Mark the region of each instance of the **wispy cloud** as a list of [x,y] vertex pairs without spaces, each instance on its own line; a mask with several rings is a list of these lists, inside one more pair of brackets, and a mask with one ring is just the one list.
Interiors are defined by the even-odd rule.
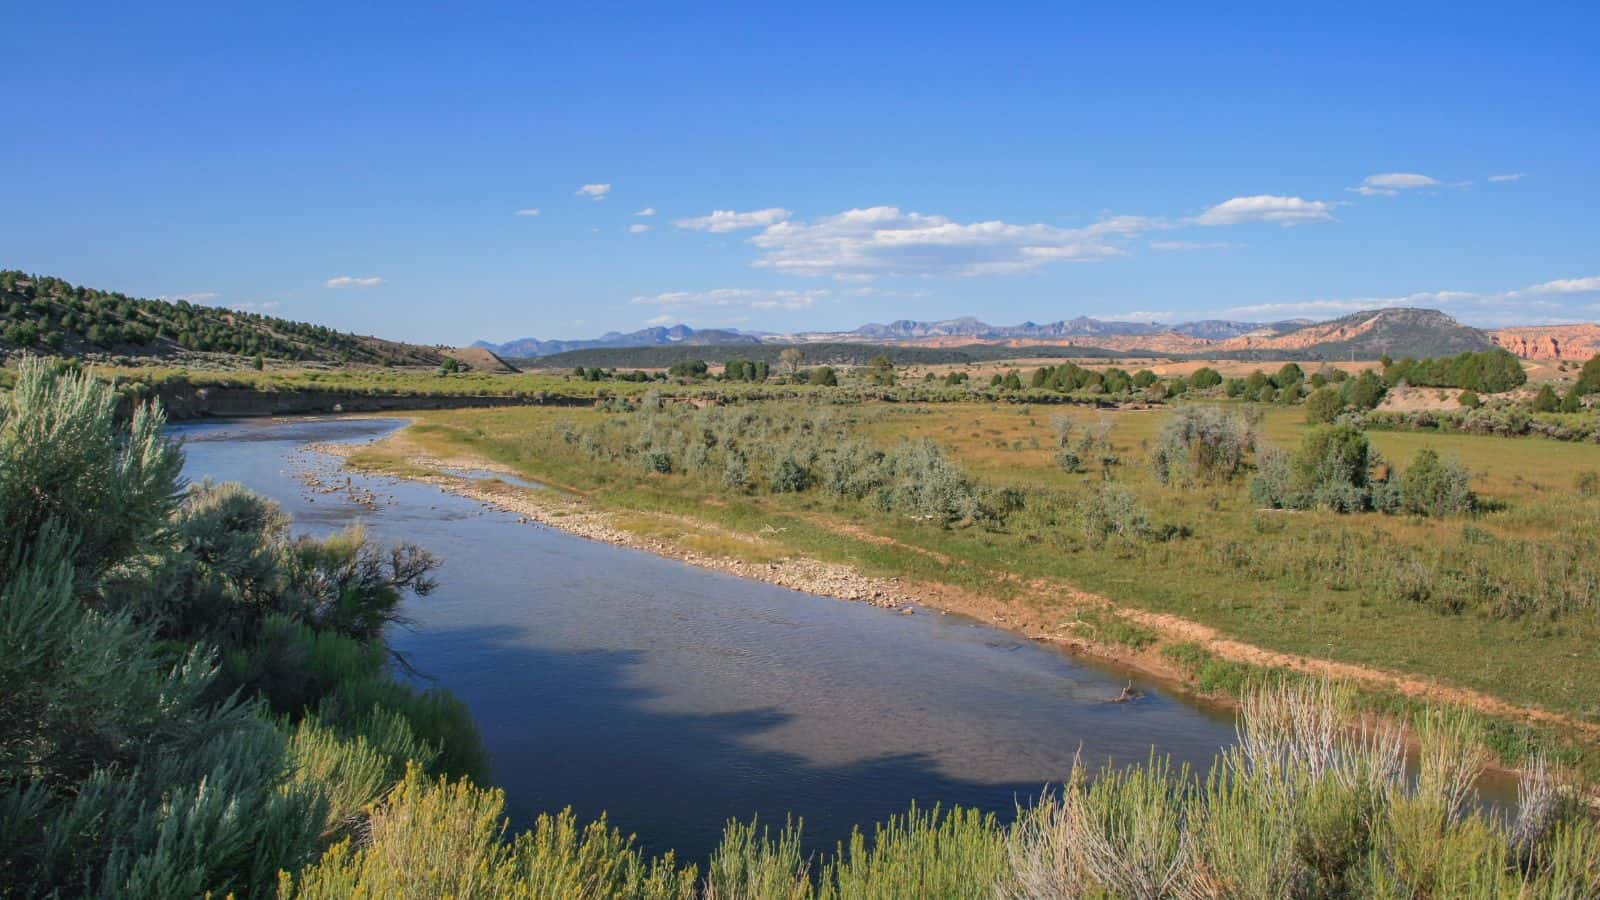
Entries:
[[1499,183],[1516,182],[1527,176],[1526,173],[1515,173],[1495,174],[1488,176],[1487,180],[1492,183]]
[[1585,277],[1553,280],[1541,283],[1510,293],[1511,296],[1527,296],[1593,293],[1600,292],[1600,276]]
[[233,310],[244,312],[266,312],[277,308],[281,305],[279,301],[259,301],[255,302],[243,302],[230,304],[229,308]]
[[854,209],[806,222],[782,220],[749,239],[762,252],[753,265],[795,275],[832,277],[839,280],[860,281],[885,276],[973,276],[1026,272],[1054,262],[1089,262],[1125,254],[1118,241],[1162,225],[1158,221],[1134,216],[1111,217],[1085,227],[1067,228],[1041,224],[1015,224],[996,220],[961,224],[946,217],[884,206]]
[[536,208],[523,208],[515,211],[513,215],[520,217],[536,217],[540,215],[540,209]]
[[610,192],[612,185],[608,183],[593,183],[582,185],[575,193],[575,195],[586,196],[597,201],[604,199],[606,195]]
[[1285,226],[1335,221],[1331,213],[1332,204],[1323,201],[1307,200],[1297,196],[1253,195],[1233,198],[1213,206],[1192,220],[1192,224],[1207,226],[1225,226],[1259,222],[1275,223]]
[[207,303],[220,297],[220,293],[213,291],[203,291],[176,295],[161,295],[159,299],[171,301],[182,301],[192,303]]
[[652,207],[646,207],[633,213],[634,216],[643,217],[648,217],[656,215],[656,210]]
[[674,308],[693,308],[732,307],[756,310],[796,310],[810,308],[820,299],[830,294],[829,290],[779,290],[725,288],[703,291],[675,291],[635,297],[629,302],[638,305],[650,305]]
[[628,225],[628,233],[637,234],[647,232],[651,229],[648,224],[638,223]]
[[1137,310],[1113,314],[1111,318],[1127,321],[1158,322],[1168,322],[1177,317],[1177,313],[1171,310],[1159,311],[1150,311]]
[[1185,251],[1240,248],[1243,244],[1221,241],[1206,241],[1169,240],[1165,241],[1151,241],[1149,245],[1151,249],[1162,251]]
[[1394,196],[1401,191],[1437,186],[1441,183],[1431,177],[1416,173],[1384,173],[1367,176],[1359,186],[1347,190],[1366,196]]
[[343,275],[330,278],[323,282],[324,287],[331,288],[368,288],[377,286],[383,283],[383,279],[378,276],[354,276]]
[[664,313],[645,320],[645,324],[649,326],[659,326],[666,325],[673,322],[676,317],[668,313]]
[[775,207],[745,212],[738,212],[731,210],[717,210],[706,216],[675,220],[673,224],[682,229],[720,233],[756,228],[764,228],[787,220],[793,214],[789,210]]

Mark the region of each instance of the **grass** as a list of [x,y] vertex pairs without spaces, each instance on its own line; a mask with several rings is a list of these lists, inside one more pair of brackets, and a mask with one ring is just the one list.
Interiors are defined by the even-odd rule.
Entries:
[[[1600,448],[1574,443],[1472,435],[1373,432],[1371,442],[1387,459],[1404,464],[1423,446],[1463,461],[1491,509],[1468,519],[1257,511],[1239,484],[1178,490],[1156,484],[1143,460],[1168,410],[1099,411],[1077,407],[969,403],[875,405],[850,408],[856,429],[884,448],[906,438],[931,438],[979,482],[1024,490],[1028,504],[1001,528],[946,528],[812,493],[733,492],[701,476],[652,474],[630,465],[599,461],[560,439],[561,428],[589,429],[611,414],[589,409],[512,408],[425,412],[404,439],[439,455],[472,455],[508,466],[531,478],[577,490],[598,508],[631,517],[654,534],[682,533],[684,520],[707,522],[713,535],[760,535],[762,553],[802,555],[853,566],[867,574],[951,585],[1004,603],[1051,624],[1083,617],[1068,593],[1035,590],[1034,582],[1066,585],[1104,596],[1120,607],[1175,614],[1265,649],[1400,672],[1600,724],[1600,614],[1593,606],[1556,615],[1495,616],[1475,607],[1453,613],[1397,597],[1394,586],[1379,582],[1397,553],[1472,552],[1476,541],[1493,541],[1481,578],[1529,580],[1522,542],[1551,544],[1600,526],[1600,498],[1580,496],[1572,487],[1579,472],[1600,467]],[[1104,417],[1112,421],[1111,445],[1123,462],[1108,474],[1134,492],[1153,521],[1190,535],[1166,541],[1088,540],[1072,524],[1069,499],[1093,488],[1103,476],[1096,464],[1071,475],[1054,463],[1051,415],[1071,415],[1089,426]],[[1267,407],[1260,429],[1267,441],[1292,446],[1305,426],[1299,408]],[[1243,678],[1228,665],[1214,661],[1190,667],[1200,689],[1235,692]],[[1147,649],[1146,636],[1106,618],[1099,640]],[[745,547],[717,538],[723,553],[744,558]],[[781,413],[802,401],[758,403]]]

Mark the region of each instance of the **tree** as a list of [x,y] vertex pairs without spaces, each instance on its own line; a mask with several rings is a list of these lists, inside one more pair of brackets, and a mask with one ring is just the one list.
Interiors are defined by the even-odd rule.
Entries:
[[1564,413],[1574,413],[1581,412],[1583,408],[1581,396],[1575,385],[1568,389],[1561,402],[1560,411]]
[[869,363],[867,369],[867,378],[869,383],[880,386],[893,386],[895,382],[895,372],[892,362],[886,354],[877,354]]
[[1211,388],[1223,383],[1223,378],[1217,370],[1211,367],[1200,367],[1190,377],[1190,383],[1196,390],[1203,390]]
[[1580,372],[1575,386],[1580,394],[1600,393],[1600,354],[1596,354],[1584,364]]
[[1344,408],[1344,403],[1338,391],[1327,387],[1318,387],[1305,399],[1305,409],[1306,421],[1310,424],[1328,424],[1335,421]]
[[1386,389],[1383,379],[1370,369],[1365,369],[1355,378],[1346,381],[1341,389],[1346,404],[1364,410],[1374,409],[1382,402]]
[[812,369],[808,374],[808,382],[813,385],[833,387],[838,385],[837,373],[831,366],[822,366]]
[[1477,409],[1483,404],[1477,393],[1469,389],[1462,391],[1458,397],[1458,404],[1463,407],[1470,409]]
[[1560,405],[1560,400],[1549,383],[1542,385],[1532,402],[1532,409],[1536,412],[1547,413],[1557,411]]
[[672,364],[669,368],[668,373],[670,377],[689,379],[697,379],[705,377],[710,368],[704,360],[696,359],[694,360],[681,360]]
[[786,347],[778,354],[780,368],[784,373],[792,376],[797,373],[805,357],[804,353],[799,347]]

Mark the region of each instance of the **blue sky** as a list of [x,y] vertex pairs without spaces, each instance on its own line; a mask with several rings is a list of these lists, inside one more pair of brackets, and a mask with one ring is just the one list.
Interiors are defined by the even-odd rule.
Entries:
[[741,6],[364,5],[330,13],[314,5],[277,4],[241,15],[214,5],[0,7],[0,84],[8,130],[0,146],[0,264],[145,296],[185,297],[420,342],[584,336],[666,322],[780,331],[847,328],[869,321],[975,315],[999,324],[1087,315],[1173,319],[1324,317],[1382,304],[1433,305],[1479,325],[1600,319],[1600,10],[1595,4],[1408,7],[1292,4],[1185,12],[1164,4],[906,6],[794,4],[760,12]]

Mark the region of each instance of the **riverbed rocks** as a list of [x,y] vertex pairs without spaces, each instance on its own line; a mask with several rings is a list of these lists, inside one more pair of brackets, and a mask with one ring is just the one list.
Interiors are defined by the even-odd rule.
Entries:
[[[897,578],[872,578],[845,566],[802,557],[788,557],[767,563],[696,551],[674,542],[618,528],[613,515],[563,493],[536,488],[524,488],[491,478],[471,478],[448,474],[441,469],[470,468],[492,472],[502,471],[473,459],[468,466],[460,462],[419,457],[409,460],[416,468],[431,470],[429,475],[407,475],[409,480],[425,482],[478,502],[482,508],[515,514],[519,523],[539,524],[582,537],[655,554],[700,567],[808,593],[896,610],[904,614],[914,613],[916,599]],[[306,444],[304,451],[346,457],[363,444]],[[310,474],[302,477],[312,491],[331,493],[342,488]]]

